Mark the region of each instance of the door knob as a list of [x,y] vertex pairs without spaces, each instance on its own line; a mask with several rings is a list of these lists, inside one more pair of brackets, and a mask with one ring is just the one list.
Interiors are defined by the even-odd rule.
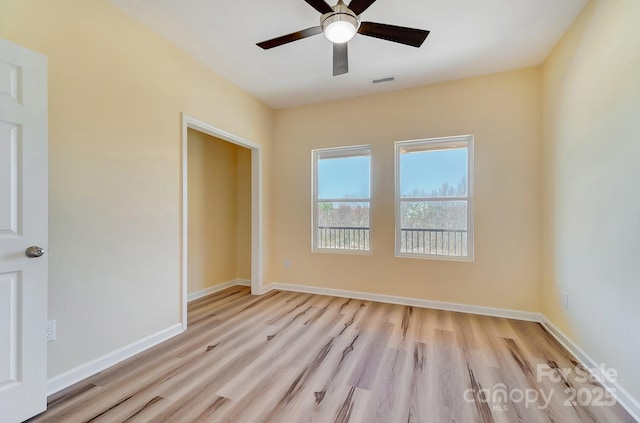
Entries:
[[25,255],[30,258],[37,258],[43,256],[45,252],[41,247],[35,246],[29,246],[25,251]]

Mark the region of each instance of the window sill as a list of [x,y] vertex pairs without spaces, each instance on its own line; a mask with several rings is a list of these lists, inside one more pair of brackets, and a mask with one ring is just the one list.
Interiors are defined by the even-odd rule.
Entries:
[[468,256],[464,257],[460,256],[450,256],[430,254],[422,254],[400,253],[396,252],[395,257],[398,258],[407,258],[414,259],[433,260],[444,261],[467,262],[475,262],[474,256]]
[[371,250],[358,250],[336,249],[314,248],[313,248],[311,253],[334,254],[357,255],[369,255],[369,256],[373,254]]

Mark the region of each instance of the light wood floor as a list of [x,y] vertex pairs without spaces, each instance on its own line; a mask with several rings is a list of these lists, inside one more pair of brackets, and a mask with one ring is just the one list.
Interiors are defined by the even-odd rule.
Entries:
[[[538,365],[575,370],[578,364],[539,324],[512,320],[323,296],[274,291],[259,297],[251,296],[247,287],[233,287],[189,304],[189,331],[49,398],[49,410],[30,422],[279,422],[463,422],[634,422],[619,405],[597,407],[599,385],[578,380],[574,370],[566,377],[538,379]],[[577,391],[575,406],[570,402],[571,388]],[[551,398],[546,408],[541,393]],[[497,395],[502,390],[508,400]]]

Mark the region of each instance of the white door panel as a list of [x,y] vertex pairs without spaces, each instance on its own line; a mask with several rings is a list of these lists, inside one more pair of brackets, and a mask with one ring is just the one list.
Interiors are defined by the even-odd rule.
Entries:
[[16,359],[18,354],[17,336],[18,332],[17,321],[17,311],[19,299],[19,274],[15,272],[10,273],[0,274],[0,339],[5,340],[0,345],[0,356],[5,358],[0,364],[0,389],[18,381],[18,368]]
[[20,67],[2,60],[0,60],[0,93],[7,96],[19,104],[21,103],[20,92],[20,84],[19,80],[20,76]]
[[47,249],[48,212],[47,179],[47,83],[46,58],[39,54],[0,39],[0,399],[1,421],[9,423],[20,422],[46,409],[46,360],[47,254],[37,258],[27,258],[24,251],[30,246],[38,246]]
[[4,200],[0,202],[0,235],[18,235],[18,207],[17,207],[18,195],[18,125],[0,121],[0,198]]

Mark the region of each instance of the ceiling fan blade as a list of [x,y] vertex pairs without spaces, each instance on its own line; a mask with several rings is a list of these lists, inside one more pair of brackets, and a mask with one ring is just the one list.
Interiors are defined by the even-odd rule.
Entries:
[[348,43],[333,43],[333,76],[336,76],[348,73]]
[[265,41],[256,44],[263,49],[269,49],[285,44],[322,33],[322,29],[320,26],[316,26],[299,31],[289,34]]
[[431,31],[391,25],[371,22],[362,22],[357,33],[368,36],[382,39],[415,47],[420,47]]
[[362,13],[372,5],[376,0],[352,0],[349,5],[348,8],[352,11],[357,15],[359,15]]
[[323,0],[304,0],[305,2],[311,6],[321,14],[332,13],[334,9]]

